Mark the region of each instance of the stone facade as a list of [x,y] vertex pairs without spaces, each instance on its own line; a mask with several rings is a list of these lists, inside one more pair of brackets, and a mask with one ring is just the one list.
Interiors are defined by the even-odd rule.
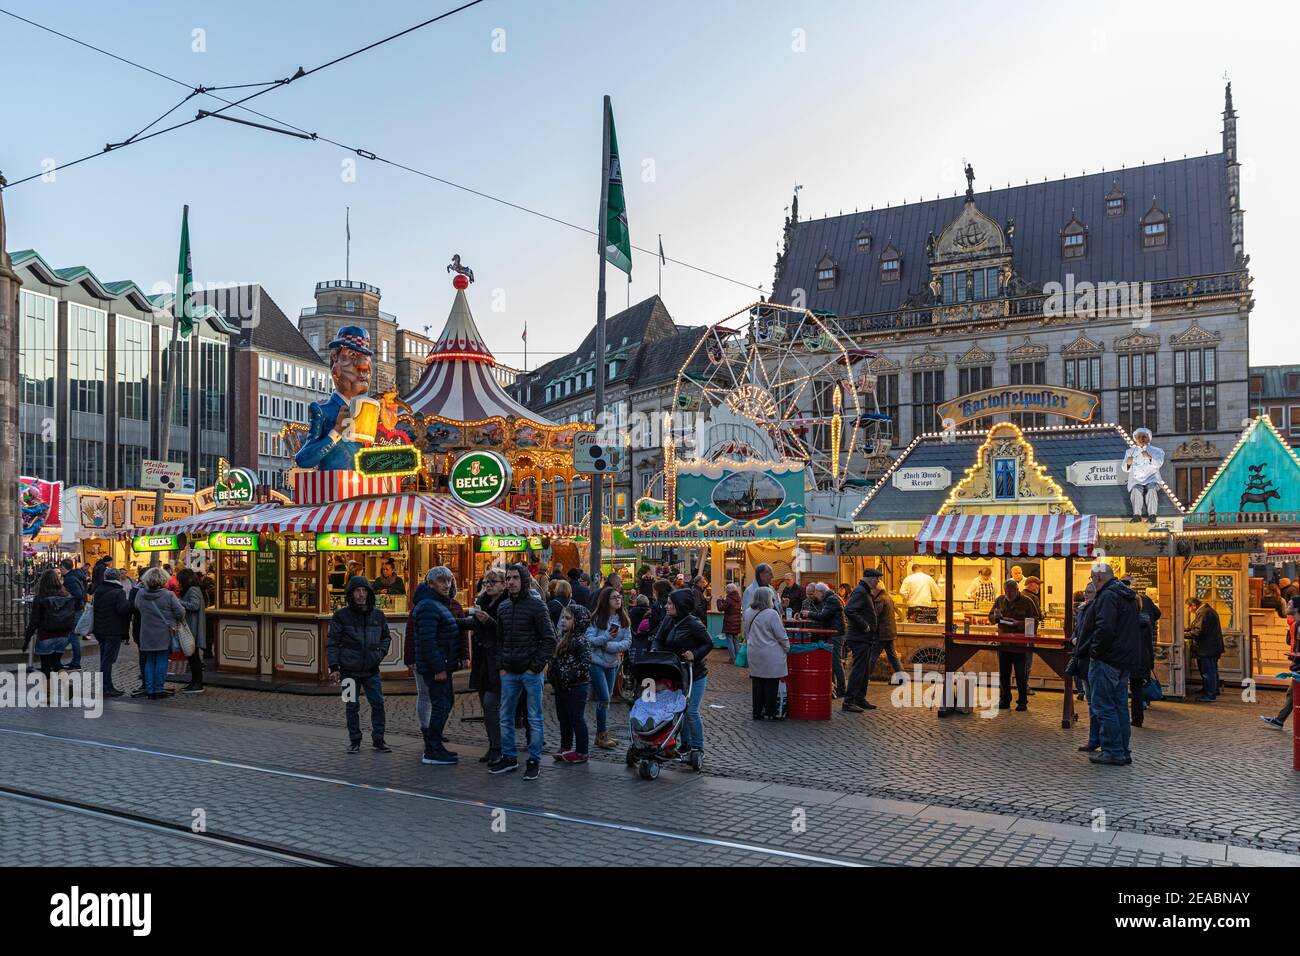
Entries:
[[316,306],[302,309],[298,325],[300,331],[323,360],[328,362],[328,344],[343,326],[360,326],[368,331],[374,351],[371,392],[377,394],[385,388],[397,384],[399,351],[397,345],[397,316],[379,309],[381,291],[378,287],[353,280],[331,280],[317,283],[315,291]]

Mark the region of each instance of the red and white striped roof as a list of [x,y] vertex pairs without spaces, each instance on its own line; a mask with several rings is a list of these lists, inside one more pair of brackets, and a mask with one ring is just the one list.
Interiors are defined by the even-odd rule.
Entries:
[[428,355],[424,372],[413,390],[404,399],[417,415],[429,415],[456,422],[479,422],[494,418],[521,418],[543,426],[551,426],[555,424],[531,411],[510,397],[493,375],[495,360],[476,326],[463,290],[456,290],[454,302],[445,327]]
[[1099,522],[1096,515],[938,515],[926,518],[916,540],[915,551],[920,554],[946,554],[970,556],[1063,557],[1094,557]]
[[451,536],[493,535],[504,536],[572,536],[582,533],[578,527],[538,523],[492,507],[469,508],[459,504],[449,497],[424,493],[405,493],[392,495],[359,498],[315,505],[263,506],[238,513],[209,512],[139,530],[140,534],[205,533],[219,531],[378,533]]

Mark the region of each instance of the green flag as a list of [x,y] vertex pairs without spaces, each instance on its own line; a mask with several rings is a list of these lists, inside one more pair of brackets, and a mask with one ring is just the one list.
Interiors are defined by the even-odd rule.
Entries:
[[188,204],[183,211],[180,250],[178,266],[176,295],[173,304],[173,312],[179,336],[183,339],[188,337],[193,330],[194,306],[192,298],[193,286],[193,277],[188,226]]
[[608,125],[609,155],[605,157],[607,182],[606,243],[604,251],[605,260],[628,275],[629,279],[632,267],[630,237],[619,155],[611,107],[607,106],[605,120]]

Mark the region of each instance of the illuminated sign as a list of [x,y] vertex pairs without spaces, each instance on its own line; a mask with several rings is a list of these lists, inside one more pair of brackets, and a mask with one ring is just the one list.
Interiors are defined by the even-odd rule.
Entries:
[[316,537],[316,547],[318,551],[326,552],[349,551],[395,551],[400,549],[399,535],[393,534],[359,533],[355,534],[339,533],[319,533]]
[[511,482],[511,467],[508,461],[500,455],[489,451],[469,451],[455,460],[448,474],[448,490],[456,501],[469,507],[481,507],[490,505],[501,498],[509,489]]
[[179,550],[179,535],[143,535],[132,538],[132,549],[136,552],[161,552]]
[[357,472],[370,477],[402,477],[414,475],[420,471],[422,463],[421,452],[411,445],[397,445],[363,448],[358,450],[354,458],[354,467]]
[[479,553],[508,552],[522,552],[526,550],[540,551],[543,547],[543,539],[539,536],[481,536],[479,547]]
[[241,551],[259,551],[259,537],[257,533],[216,532],[209,535],[206,547],[212,550]]
[[958,427],[971,421],[997,413],[1036,413],[1057,415],[1080,421],[1091,421],[1098,403],[1098,397],[1091,393],[1058,386],[1035,385],[1031,386],[997,387],[970,393],[937,407],[936,413],[944,428]]
[[213,487],[213,497],[218,506],[240,505],[249,504],[254,501],[257,482],[256,478],[250,470],[245,468],[229,468]]

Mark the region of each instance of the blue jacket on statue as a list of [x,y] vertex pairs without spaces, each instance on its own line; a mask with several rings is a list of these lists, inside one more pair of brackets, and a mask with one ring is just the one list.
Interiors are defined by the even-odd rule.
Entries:
[[294,458],[299,467],[330,471],[355,469],[355,453],[363,446],[358,442],[335,438],[331,433],[339,412],[348,405],[347,401],[335,391],[328,399],[309,405],[309,426],[308,437]]

